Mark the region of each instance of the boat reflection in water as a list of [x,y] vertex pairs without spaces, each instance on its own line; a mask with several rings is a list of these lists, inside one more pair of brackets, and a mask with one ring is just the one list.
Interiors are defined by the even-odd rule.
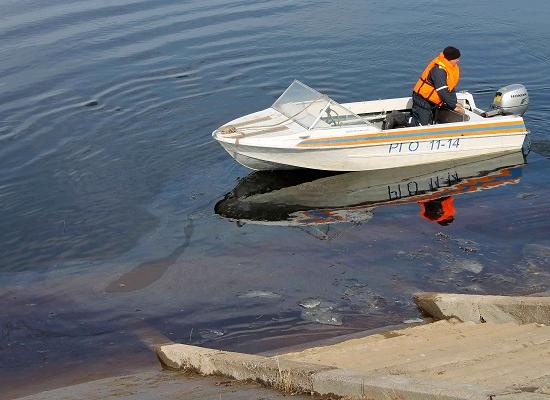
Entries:
[[372,210],[381,205],[417,202],[420,207],[420,213],[425,219],[445,225],[451,223],[454,218],[453,196],[460,195],[519,182],[525,160],[522,151],[518,152],[425,165],[381,170],[341,173],[337,174],[319,171],[304,170],[290,171],[267,171],[255,172],[242,179],[232,191],[216,204],[215,212],[223,217],[243,223],[290,225],[308,225],[366,221],[373,217]]

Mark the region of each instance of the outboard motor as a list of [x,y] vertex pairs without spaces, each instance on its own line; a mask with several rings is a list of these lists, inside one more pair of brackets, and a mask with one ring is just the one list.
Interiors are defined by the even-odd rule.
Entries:
[[527,90],[524,85],[518,84],[513,84],[500,88],[496,93],[490,111],[486,112],[486,116],[489,117],[497,115],[518,115],[520,116],[524,114],[528,108],[529,98]]

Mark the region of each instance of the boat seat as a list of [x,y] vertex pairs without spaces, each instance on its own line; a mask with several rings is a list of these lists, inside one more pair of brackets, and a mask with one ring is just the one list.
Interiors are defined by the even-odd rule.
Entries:
[[410,112],[403,112],[394,110],[389,113],[386,117],[383,123],[382,128],[384,130],[407,127],[411,125],[409,125]]
[[464,122],[469,120],[469,116],[456,112],[452,110],[440,108],[436,110],[434,120],[434,124],[441,124],[457,122]]

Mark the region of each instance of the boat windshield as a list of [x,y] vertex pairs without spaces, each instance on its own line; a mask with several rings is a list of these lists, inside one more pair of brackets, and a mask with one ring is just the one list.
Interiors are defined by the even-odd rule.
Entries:
[[299,81],[295,80],[275,102],[271,107],[290,119],[307,129],[362,125],[367,126],[372,126],[372,124],[336,102],[327,96],[318,92]]

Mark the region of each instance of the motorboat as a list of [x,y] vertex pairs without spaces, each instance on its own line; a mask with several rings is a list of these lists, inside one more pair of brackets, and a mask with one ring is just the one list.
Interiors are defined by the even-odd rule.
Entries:
[[254,170],[294,169],[301,168],[331,171],[366,171],[419,165],[505,152],[513,152],[522,148],[527,132],[522,115],[527,110],[529,99],[526,88],[520,84],[509,85],[497,90],[490,110],[485,111],[477,107],[472,94],[466,91],[458,92],[457,99],[465,108],[464,114],[442,109],[436,113],[435,124],[424,126],[401,126],[389,128],[387,123],[390,116],[409,114],[412,104],[411,97],[364,101],[341,104],[299,81],[294,81],[270,108],[240,117],[216,129],[212,135],[234,159],[244,166]]
[[348,222],[356,223],[365,222],[373,217],[373,211],[376,207],[412,203],[428,202],[443,198],[467,194],[518,183],[522,176],[522,169],[526,159],[520,149],[512,153],[503,153],[417,166],[368,171],[361,171],[342,173],[303,170],[299,171],[257,171],[240,180],[236,187],[215,205],[215,212],[223,217],[242,224],[249,223],[265,225],[303,226]]

